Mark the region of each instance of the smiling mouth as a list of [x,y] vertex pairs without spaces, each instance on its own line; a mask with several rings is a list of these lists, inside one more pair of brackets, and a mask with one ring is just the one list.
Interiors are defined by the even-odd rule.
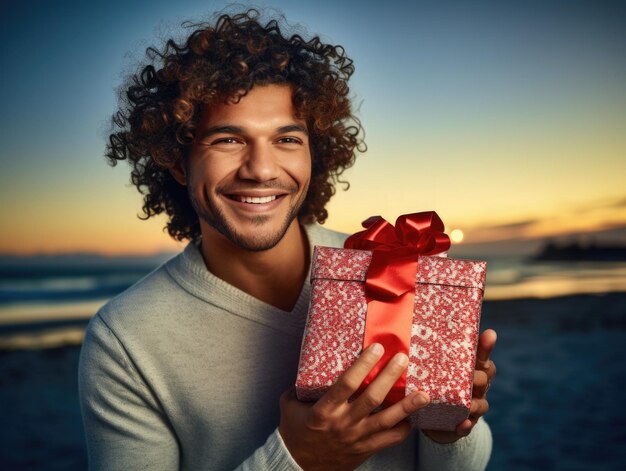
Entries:
[[252,204],[262,204],[271,202],[275,200],[282,195],[277,195],[258,197],[238,195],[228,195],[228,198],[238,202]]

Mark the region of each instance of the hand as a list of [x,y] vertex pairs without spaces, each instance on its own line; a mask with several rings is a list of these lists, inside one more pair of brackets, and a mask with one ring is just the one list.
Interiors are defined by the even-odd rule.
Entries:
[[395,355],[367,388],[355,400],[349,401],[369,372],[377,363],[383,354],[383,346],[373,343],[316,403],[304,403],[297,400],[293,391],[289,391],[281,396],[281,417],[279,431],[287,448],[297,463],[305,470],[346,470],[355,468],[379,450],[399,444],[407,438],[410,432],[410,425],[404,419],[415,411],[425,406],[429,401],[427,393],[415,392],[389,407],[375,412],[379,408],[390,389],[408,365],[408,357],[401,353]]
[[484,415],[488,410],[489,406],[486,395],[495,376],[496,372],[496,367],[493,361],[489,358],[497,339],[497,335],[494,330],[488,329],[479,336],[476,363],[474,374],[472,397],[469,418],[458,424],[455,431],[450,432],[444,431],[435,431],[429,430],[424,432],[428,437],[437,442],[442,443],[451,443],[469,434],[480,417]]

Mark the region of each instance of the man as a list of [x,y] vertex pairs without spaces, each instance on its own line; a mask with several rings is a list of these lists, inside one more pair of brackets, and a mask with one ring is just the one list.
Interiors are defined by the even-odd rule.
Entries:
[[354,67],[341,48],[322,44],[318,38],[285,37],[274,20],[262,26],[254,9],[238,16],[221,16],[215,25],[198,25],[185,44],[168,43],[164,51],[148,50],[154,62],[131,80],[122,108],[113,121],[119,130],[111,135],[108,156],[112,162],[128,159],[133,167],[132,182],[143,192],[146,217],[166,211],[171,236],[192,241],[181,253],[102,308],[90,323],[81,355],[79,385],[90,463],[92,469],[355,469],[484,469],[491,451],[491,434],[481,417],[487,410],[486,392],[496,368],[488,358],[496,337],[491,330],[480,336],[472,415],[453,432],[411,431],[405,417],[428,403],[427,394],[416,392],[383,411],[378,405],[407,365],[407,356],[398,353],[358,398],[349,400],[383,353],[379,345],[370,346],[317,404],[301,403],[292,395],[310,290],[307,274],[313,245],[342,245],[345,236],[313,224],[326,219],[325,205],[334,192],[332,183],[354,160],[355,151],[362,147],[359,122],[351,114],[347,83]]

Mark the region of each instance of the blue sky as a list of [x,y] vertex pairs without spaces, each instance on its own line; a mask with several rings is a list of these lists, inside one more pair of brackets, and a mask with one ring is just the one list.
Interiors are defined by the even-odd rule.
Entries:
[[[404,212],[437,209],[449,226],[462,228],[477,241],[604,229],[626,224],[626,207],[615,205],[626,197],[623,182],[626,166],[626,2],[557,1],[499,2],[394,2],[346,1],[290,2],[254,2],[279,7],[291,23],[299,23],[329,42],[343,44],[357,66],[352,86],[370,149],[347,174],[353,186],[348,193],[340,192],[331,204],[329,226],[346,231],[358,230],[358,221],[379,212],[391,219]],[[1,220],[14,230],[0,238],[0,252],[17,253],[83,250],[129,252],[174,247],[160,231],[163,220],[145,223],[136,219],[141,202],[134,189],[129,188],[126,166],[110,169],[102,158],[108,121],[115,108],[115,88],[142,57],[146,47],[172,35],[180,36],[180,23],[187,19],[201,20],[227,4],[215,1],[143,2],[20,2],[8,0],[0,5],[0,51],[5,64],[0,83]],[[523,233],[492,233],[483,229],[530,220],[538,222]],[[585,207],[596,208],[581,219],[576,212]]]

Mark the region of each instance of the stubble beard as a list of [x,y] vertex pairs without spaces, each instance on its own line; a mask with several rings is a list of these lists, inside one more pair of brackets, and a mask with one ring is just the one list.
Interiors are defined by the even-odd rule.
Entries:
[[[188,194],[193,208],[200,219],[216,230],[232,243],[241,248],[248,251],[256,252],[268,250],[274,247],[282,240],[290,226],[296,217],[305,200],[308,188],[303,191],[298,200],[291,206],[290,210],[279,229],[266,235],[258,234],[252,237],[245,237],[239,233],[234,225],[224,214],[223,210],[218,206],[214,204],[204,188],[202,194],[204,204],[201,204],[196,197],[193,185],[187,184]],[[270,216],[260,215],[249,217],[250,222],[255,226],[259,227],[266,223],[270,218]]]

